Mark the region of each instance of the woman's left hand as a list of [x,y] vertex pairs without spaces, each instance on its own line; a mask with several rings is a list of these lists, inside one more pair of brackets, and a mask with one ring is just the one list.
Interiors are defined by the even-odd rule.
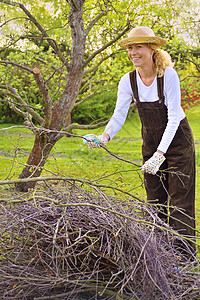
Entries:
[[155,152],[151,158],[145,162],[143,166],[141,168],[141,172],[144,173],[146,172],[147,173],[155,175],[166,158],[165,159],[164,155],[158,152]]

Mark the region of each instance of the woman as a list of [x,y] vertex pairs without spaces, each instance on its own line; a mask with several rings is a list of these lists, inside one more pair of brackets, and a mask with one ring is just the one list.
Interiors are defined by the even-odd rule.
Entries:
[[[128,49],[128,55],[136,69],[132,72],[126,74],[121,78],[118,89],[118,94],[116,106],[114,113],[101,137],[86,135],[90,147],[95,147],[101,145],[106,145],[121,128],[125,121],[132,98],[135,100],[142,125],[142,133],[143,143],[142,147],[143,165],[141,169],[144,174],[145,186],[147,194],[147,200],[159,204],[160,208],[159,216],[165,221],[167,220],[167,204],[170,199],[170,225],[182,235],[191,237],[195,237],[195,157],[194,142],[192,132],[185,115],[181,107],[181,98],[179,78],[176,72],[173,68],[170,55],[166,52],[160,49],[166,42],[163,38],[155,36],[153,31],[147,27],[136,27],[131,30],[127,38],[122,39],[119,44],[123,48]],[[192,250],[195,251],[195,245],[190,243]],[[161,170],[170,170],[165,172]]]

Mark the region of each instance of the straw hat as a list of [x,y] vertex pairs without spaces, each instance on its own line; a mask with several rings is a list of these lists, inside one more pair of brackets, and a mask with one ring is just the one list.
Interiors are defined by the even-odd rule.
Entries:
[[133,28],[129,33],[127,38],[122,39],[119,43],[119,45],[123,48],[127,49],[129,45],[135,44],[138,43],[150,43],[154,44],[158,47],[160,47],[166,44],[166,40],[163,39],[163,38],[155,36],[155,35],[152,29],[148,27],[144,26],[138,26],[140,27]]

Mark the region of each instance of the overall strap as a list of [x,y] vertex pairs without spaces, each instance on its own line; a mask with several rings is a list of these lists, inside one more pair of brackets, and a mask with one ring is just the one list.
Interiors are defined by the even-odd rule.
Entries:
[[163,103],[164,104],[165,97],[164,94],[164,74],[162,77],[158,77],[157,75],[157,85],[158,91],[159,103]]
[[[130,79],[130,81],[134,97],[136,101],[136,103],[139,102],[138,90],[136,78],[136,70],[133,70],[133,71],[129,73]],[[157,76],[157,85],[158,91],[159,103],[163,103],[164,104],[165,97],[164,94],[164,76],[160,77]]]
[[133,95],[136,101],[136,103],[139,102],[138,90],[136,78],[136,70],[133,70],[133,71],[129,73],[131,86],[132,87]]

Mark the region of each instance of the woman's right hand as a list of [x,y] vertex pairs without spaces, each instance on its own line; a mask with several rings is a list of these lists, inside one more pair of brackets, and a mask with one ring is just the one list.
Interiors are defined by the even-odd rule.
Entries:
[[104,135],[99,135],[99,136],[92,134],[87,134],[86,136],[85,134],[83,141],[85,145],[87,143],[89,149],[94,148],[100,148],[101,146],[106,147],[108,142],[108,140],[106,136]]

